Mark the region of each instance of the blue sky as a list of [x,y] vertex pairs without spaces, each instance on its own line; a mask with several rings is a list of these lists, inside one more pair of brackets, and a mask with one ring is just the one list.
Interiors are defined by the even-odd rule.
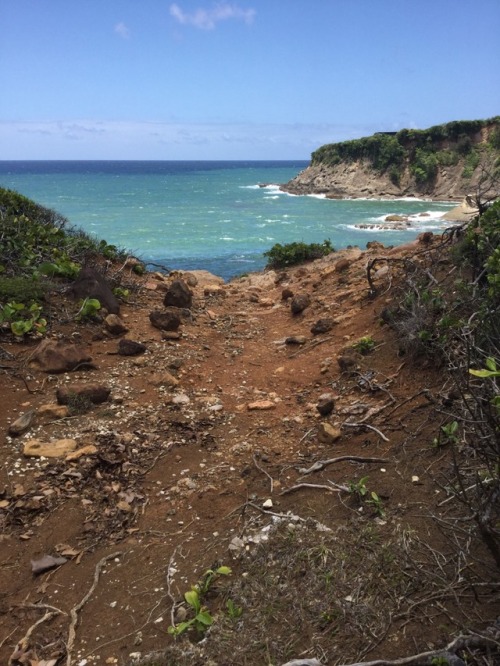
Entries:
[[450,120],[486,118],[500,113],[500,0],[202,0],[0,0],[0,159],[309,159],[311,152],[323,144],[406,127],[423,128]]

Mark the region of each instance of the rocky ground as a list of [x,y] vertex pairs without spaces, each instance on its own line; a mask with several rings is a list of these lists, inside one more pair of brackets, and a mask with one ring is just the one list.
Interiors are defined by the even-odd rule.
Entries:
[[[368,298],[367,260],[388,252],[376,244],[366,252],[347,250],[300,267],[239,278],[228,284],[202,272],[182,276],[194,294],[177,330],[163,330],[151,324],[150,312],[164,310],[163,299],[175,276],[148,275],[138,281],[117,322],[78,324],[71,320],[52,326],[48,339],[82,349],[74,370],[54,374],[35,362],[37,341],[21,344],[5,336],[0,347],[1,516],[0,559],[0,663],[15,665],[127,664],[170,646],[171,656],[156,657],[150,664],[280,664],[292,658],[315,658],[325,665],[364,659],[395,658],[443,647],[464,630],[484,631],[500,610],[486,552],[445,529],[455,510],[445,488],[453,463],[449,448],[432,446],[450,386],[442,369],[401,356],[398,336],[381,322],[381,313],[392,297],[393,276],[385,269],[375,276],[380,296]],[[216,621],[201,644],[193,626],[174,640],[167,628],[192,617],[182,595],[210,569],[215,572],[220,565],[232,567],[231,575],[214,575],[203,603]],[[374,339],[374,349],[352,348],[364,336]],[[423,249],[419,246],[393,251],[392,256]]]

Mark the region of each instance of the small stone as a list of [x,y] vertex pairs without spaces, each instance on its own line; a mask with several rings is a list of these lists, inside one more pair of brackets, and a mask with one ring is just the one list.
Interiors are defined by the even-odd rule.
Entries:
[[68,417],[70,413],[69,409],[66,405],[50,404],[45,404],[38,407],[37,412],[37,417],[45,422],[51,420],[55,420]]
[[311,304],[311,300],[309,294],[300,294],[293,297],[290,305],[292,314],[295,315],[299,314],[305,310]]
[[168,372],[165,372],[160,375],[157,375],[152,378],[152,384],[157,387],[165,386],[170,387],[175,387],[179,385],[179,380]]
[[179,340],[181,337],[180,333],[176,331],[165,331],[165,329],[162,333],[162,336],[161,336],[163,340]]
[[285,288],[282,290],[281,299],[284,301],[286,301],[292,298],[293,298],[294,294],[292,290],[289,288]]
[[323,443],[327,444],[331,444],[335,442],[341,438],[342,434],[339,428],[335,427],[327,422],[320,423],[318,434],[318,439]]
[[316,408],[321,416],[327,416],[333,412],[335,404],[332,394],[323,394],[319,399]]
[[340,259],[335,265],[335,271],[338,272],[342,272],[346,270],[350,267],[351,263],[348,259],[344,258],[345,259]]
[[348,373],[353,372],[357,369],[358,365],[358,358],[354,355],[347,354],[343,354],[337,358],[337,362],[342,372],[346,372]]
[[311,332],[315,335],[322,334],[328,332],[333,329],[336,321],[332,318],[320,318],[311,328]]
[[172,399],[172,403],[176,405],[186,405],[190,403],[190,399],[188,395],[184,394],[177,394],[179,395],[175,395]]
[[250,411],[262,411],[274,409],[276,405],[273,401],[269,400],[259,400],[261,401],[256,401],[248,404],[246,408]]
[[43,457],[52,458],[65,456],[75,450],[77,446],[76,440],[72,439],[62,439],[44,443],[37,439],[33,439],[26,442],[23,449],[23,454],[27,457]]
[[150,321],[153,326],[163,331],[177,331],[181,323],[181,320],[179,314],[171,310],[162,311],[156,310],[149,314]]
[[35,415],[35,410],[33,409],[26,412],[16,419],[10,426],[8,430],[10,436],[17,436],[28,430],[33,422]]
[[118,354],[124,356],[134,356],[142,354],[147,351],[147,347],[143,344],[139,342],[130,339],[124,338],[119,341],[118,346]]
[[285,343],[291,345],[302,345],[306,343],[308,339],[304,336],[290,336],[285,339]]
[[66,455],[65,460],[69,462],[76,460],[84,456],[91,455],[95,455],[99,449],[94,445],[87,445]]
[[69,384],[58,387],[56,394],[57,400],[59,404],[68,405],[73,399],[83,398],[88,400],[94,404],[100,404],[107,401],[110,395],[111,391],[107,386],[100,384]]
[[185,282],[179,278],[173,281],[165,295],[163,302],[165,306],[172,306],[180,308],[191,308],[193,298],[193,294]]
[[119,316],[115,314],[108,314],[104,321],[105,328],[113,335],[120,335],[125,333],[129,330]]
[[412,483],[416,484],[419,483],[420,480],[418,476],[416,475],[414,475],[411,477]]

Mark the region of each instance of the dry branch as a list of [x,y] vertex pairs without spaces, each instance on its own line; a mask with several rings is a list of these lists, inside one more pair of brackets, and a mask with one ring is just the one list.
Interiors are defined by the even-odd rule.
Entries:
[[122,555],[122,551],[118,551],[102,558],[97,564],[94,573],[93,582],[87,593],[77,605],[71,609],[70,613],[71,621],[68,633],[67,648],[66,646],[67,654],[66,666],[71,666],[71,654],[76,636],[76,628],[78,621],[78,612],[81,610],[93,593],[98,583],[101,571],[104,565],[110,560]]
[[378,434],[381,439],[386,442],[390,442],[390,441],[380,430],[375,427],[365,423],[344,423],[343,422],[342,427],[352,427],[367,428],[373,431],[377,434]]
[[493,648],[499,654],[500,643],[492,638],[480,635],[460,635],[452,641],[442,650],[434,650],[394,660],[386,660],[382,659],[366,662],[358,662],[340,665],[342,666],[431,666],[440,657],[445,658],[450,666],[465,666],[465,662],[461,658],[457,656],[457,652],[466,649],[476,648],[483,649],[488,649]]
[[280,494],[281,495],[289,494],[290,493],[303,488],[310,488],[327,490],[333,492],[340,492],[340,488],[335,488],[331,486],[319,484],[300,483],[282,491]]
[[364,463],[386,463],[390,462],[389,460],[384,458],[367,457],[353,456],[348,455],[321,461],[317,461],[309,468],[303,468],[299,469],[299,473],[304,476],[313,472],[320,471],[329,465],[344,461]]

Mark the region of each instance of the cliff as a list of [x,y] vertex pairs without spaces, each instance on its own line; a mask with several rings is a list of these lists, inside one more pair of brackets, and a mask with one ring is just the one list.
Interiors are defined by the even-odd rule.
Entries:
[[384,197],[393,198],[413,196],[444,200],[459,200],[469,194],[475,194],[481,189],[486,173],[491,173],[500,158],[500,116],[486,120],[468,121],[456,121],[424,130],[402,130],[396,133],[380,133],[356,140],[322,146],[312,154],[311,165],[282,187],[284,191],[294,194],[323,194],[329,198]]

